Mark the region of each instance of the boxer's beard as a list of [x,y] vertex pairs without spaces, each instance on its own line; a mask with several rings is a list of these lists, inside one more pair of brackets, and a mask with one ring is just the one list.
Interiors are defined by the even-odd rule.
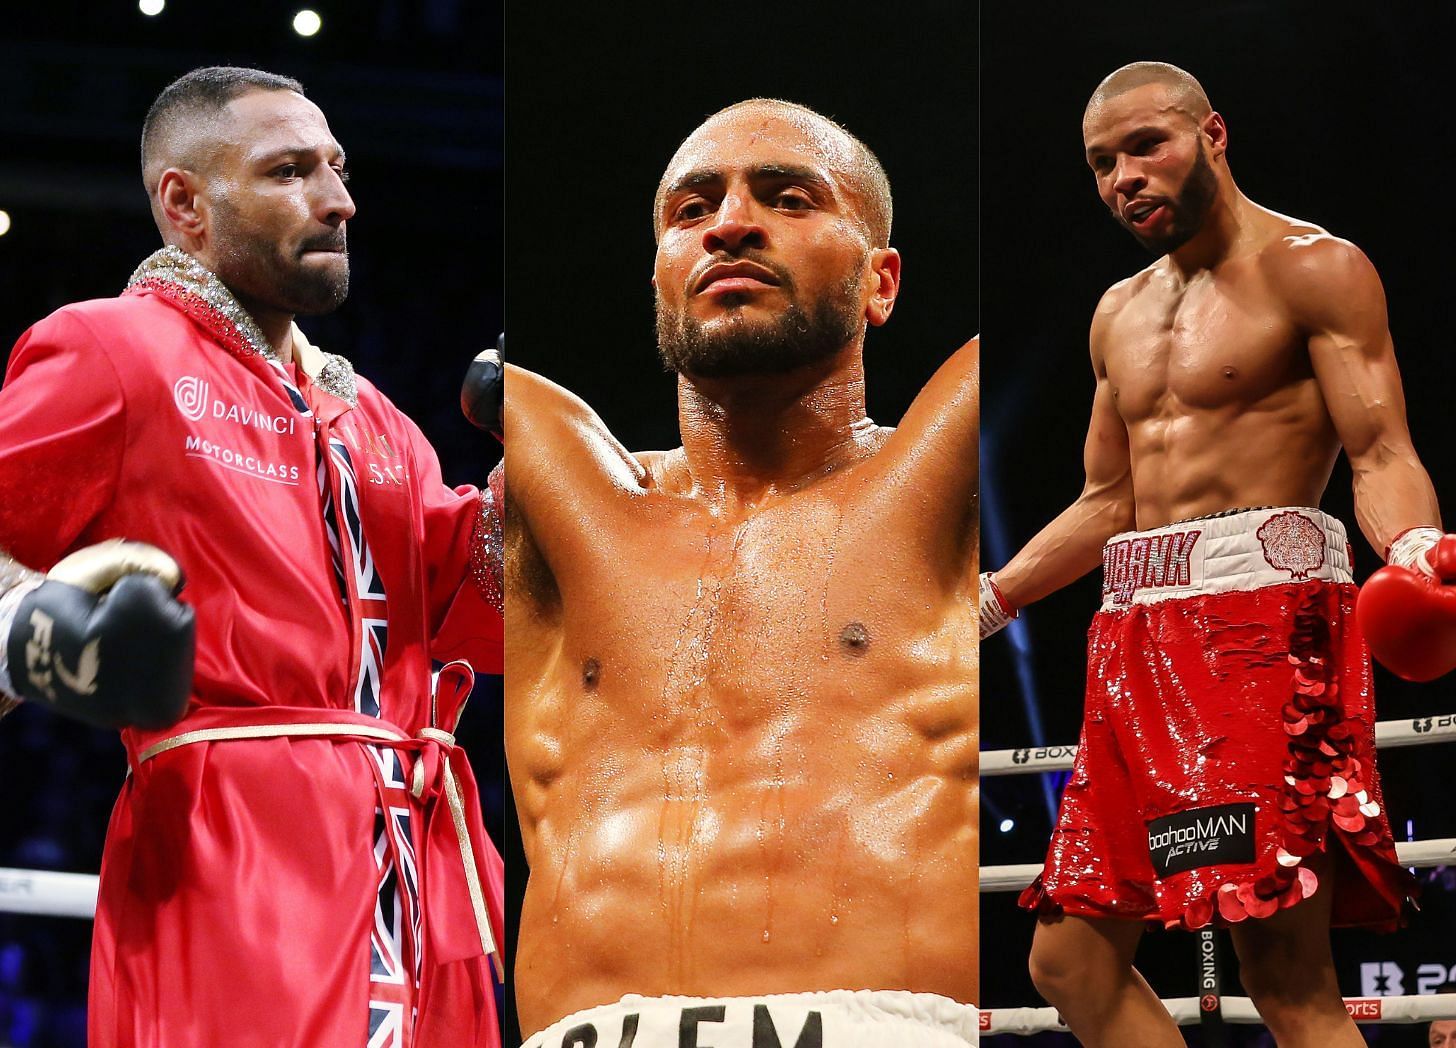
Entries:
[[1151,237],[1145,236],[1132,229],[1117,215],[1113,216],[1141,245],[1156,255],[1169,254],[1185,244],[1201,230],[1217,195],[1217,179],[1204,151],[1200,145],[1194,163],[1182,186],[1169,204],[1173,218],[1166,234]]
[[741,305],[734,305],[706,324],[689,315],[686,308],[671,313],[659,293],[656,297],[657,334],[660,357],[669,371],[701,378],[726,378],[759,374],[781,374],[834,356],[860,332],[863,310],[859,297],[859,269],[857,265],[841,284],[831,288],[806,310],[797,300],[790,277],[776,268],[791,303],[777,317],[750,320]]
[[[216,275],[240,298],[274,310],[294,315],[317,315],[332,312],[348,297],[349,267],[345,232],[342,228],[307,238],[291,249],[254,231],[226,197],[214,200],[213,236],[223,245]],[[302,255],[309,250],[337,250],[343,253],[305,265]]]

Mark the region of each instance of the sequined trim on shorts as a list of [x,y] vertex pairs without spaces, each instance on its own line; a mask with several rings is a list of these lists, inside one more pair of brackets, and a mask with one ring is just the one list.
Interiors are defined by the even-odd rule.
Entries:
[[[1393,840],[1379,803],[1370,791],[1366,767],[1373,759],[1363,725],[1346,716],[1333,656],[1332,629],[1326,606],[1330,590],[1320,589],[1304,593],[1295,609],[1287,658],[1292,668],[1290,701],[1282,708],[1280,726],[1289,738],[1278,802],[1279,828],[1274,867],[1267,873],[1225,883],[1188,903],[1181,914],[1160,922],[1169,928],[1197,929],[1212,924],[1226,927],[1249,918],[1266,918],[1315,894],[1321,882],[1306,860],[1328,850],[1332,828],[1343,832],[1344,846],[1393,854]],[[1020,894],[1019,905],[1045,919],[1059,916],[1065,911],[1038,878]],[[1147,918],[1156,923],[1161,917],[1152,911]]]

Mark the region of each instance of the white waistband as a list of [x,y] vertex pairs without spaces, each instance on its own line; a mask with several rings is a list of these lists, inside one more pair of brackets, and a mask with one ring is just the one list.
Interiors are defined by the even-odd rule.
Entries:
[[1282,507],[1243,511],[1175,523],[1149,531],[1121,533],[1108,541],[1103,552],[1103,611],[1200,594],[1256,589],[1276,584],[1315,579],[1336,582],[1352,582],[1351,553],[1343,524],[1315,508]]
[[625,996],[617,1003],[577,1011],[527,1039],[523,1048],[613,1048],[630,1043],[631,1048],[677,1048],[686,1043],[711,1045],[715,1048],[748,1048],[776,1041],[786,1048],[879,1048],[888,1044],[903,1048],[958,1048],[979,1043],[977,1009],[938,995],[903,991],[835,990],[831,991],[722,998]]

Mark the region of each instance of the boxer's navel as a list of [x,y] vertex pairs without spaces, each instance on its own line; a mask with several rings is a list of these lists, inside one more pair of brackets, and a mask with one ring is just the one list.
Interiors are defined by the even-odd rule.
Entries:
[[595,690],[601,675],[601,664],[597,658],[593,657],[585,660],[582,665],[582,684],[589,690]]

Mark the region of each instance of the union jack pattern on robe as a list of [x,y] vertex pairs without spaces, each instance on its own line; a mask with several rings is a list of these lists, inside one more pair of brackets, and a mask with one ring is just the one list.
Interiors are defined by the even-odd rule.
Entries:
[[[415,1019],[414,1010],[421,974],[421,912],[408,789],[399,755],[387,747],[370,747],[383,803],[376,811],[373,853],[378,874],[375,911],[370,944],[370,1010],[367,1048],[407,1048]],[[328,461],[320,461],[319,482],[334,567],[347,606],[351,587],[359,608],[359,659],[353,707],[360,713],[379,718],[383,664],[388,632],[386,593],[362,529],[358,480],[346,443],[330,438]]]

